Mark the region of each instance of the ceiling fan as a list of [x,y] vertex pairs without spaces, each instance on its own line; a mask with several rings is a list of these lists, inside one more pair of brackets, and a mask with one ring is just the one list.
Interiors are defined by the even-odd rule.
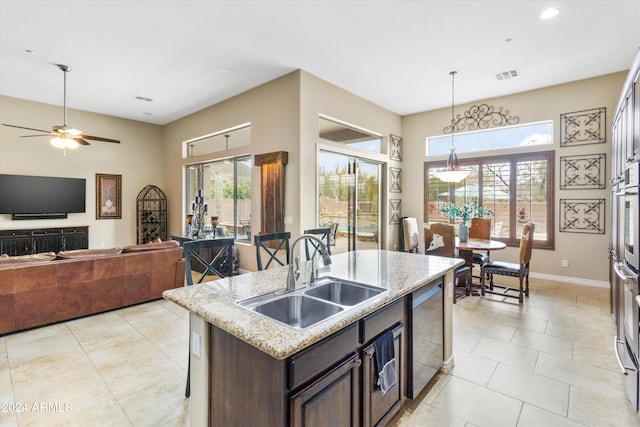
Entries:
[[[64,79],[64,108],[63,125],[54,125],[51,131],[2,123],[5,126],[34,131],[43,132],[54,137],[49,141],[54,147],[64,149],[74,149],[81,145],[91,145],[86,140],[91,140],[114,143],[120,143],[119,140],[83,134],[82,131],[67,126],[66,88],[66,74],[72,70],[70,66],[60,64],[56,64],[59,69],[63,71]],[[47,135],[24,135],[20,137],[41,137]]]

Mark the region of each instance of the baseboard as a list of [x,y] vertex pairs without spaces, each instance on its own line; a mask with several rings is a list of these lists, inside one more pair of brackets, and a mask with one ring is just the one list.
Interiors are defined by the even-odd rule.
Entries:
[[565,276],[552,275],[548,274],[530,272],[530,277],[533,278],[556,281],[575,284],[586,286],[590,286],[604,288],[609,288],[610,286],[609,282],[580,278]]

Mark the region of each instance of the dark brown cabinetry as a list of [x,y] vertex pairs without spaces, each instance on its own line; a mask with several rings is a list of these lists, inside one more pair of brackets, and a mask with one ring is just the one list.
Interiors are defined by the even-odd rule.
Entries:
[[67,227],[65,228],[51,228],[35,229],[13,230],[0,230],[0,254],[7,254],[11,256],[26,255],[45,252],[57,252],[65,250],[88,249],[88,227]]
[[[250,345],[215,327],[211,327],[210,411],[209,426],[255,425],[266,426],[364,426],[384,425],[401,407],[405,397],[406,381],[406,347],[403,332],[405,301],[399,300],[350,325],[304,350],[284,360],[277,360]],[[377,379],[373,347],[376,337],[388,330],[393,330],[396,360],[397,382],[383,397],[376,385]],[[251,402],[249,411],[246,402]]]
[[319,427],[349,426],[356,427],[360,426],[359,396],[361,359],[358,354],[354,353],[352,355],[315,381],[290,397],[291,420],[290,425],[294,427],[310,426]]
[[[396,384],[383,396],[377,385],[377,380],[378,376],[376,368],[375,357],[375,345],[372,343],[362,349],[363,370],[363,427],[384,425],[398,412],[404,401],[405,380],[404,369],[397,369],[398,376]],[[397,367],[401,367],[406,366],[404,347],[405,349],[404,329],[401,323],[393,329],[394,339],[394,350]]]

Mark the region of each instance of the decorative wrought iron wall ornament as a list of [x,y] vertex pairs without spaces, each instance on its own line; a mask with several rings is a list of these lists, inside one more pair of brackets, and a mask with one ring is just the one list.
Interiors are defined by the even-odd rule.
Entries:
[[560,114],[560,146],[563,147],[589,144],[606,143],[606,107],[567,113]]
[[606,154],[602,153],[598,154],[570,156],[560,156],[560,183],[559,188],[563,190],[568,189],[602,189],[606,188]]
[[400,223],[401,215],[401,199],[389,199],[389,225],[396,225]]
[[446,134],[455,131],[485,129],[492,127],[504,126],[517,124],[520,120],[518,116],[511,116],[509,110],[504,110],[502,106],[497,108],[486,104],[481,104],[472,106],[461,115],[459,114],[453,119],[451,125],[444,128],[443,131]]
[[402,171],[400,168],[396,168],[390,167],[389,170],[390,171],[389,178],[389,192],[396,193],[402,193]]
[[402,138],[396,135],[390,134],[390,160],[402,161]]
[[605,199],[560,199],[560,219],[559,232],[569,232],[595,234],[605,234]]

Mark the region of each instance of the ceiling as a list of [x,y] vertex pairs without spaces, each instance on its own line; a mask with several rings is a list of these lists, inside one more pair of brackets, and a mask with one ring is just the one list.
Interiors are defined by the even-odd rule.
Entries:
[[[67,76],[67,107],[163,125],[300,68],[400,115],[451,106],[450,70],[457,70],[455,103],[462,103],[564,83],[628,69],[640,45],[640,0],[570,0],[324,1],[247,1],[39,0],[0,0],[0,94],[56,105],[63,104],[63,74],[54,64],[69,64],[73,69]],[[561,12],[551,20],[543,21],[538,17],[547,6],[557,7]],[[517,69],[519,77],[497,80],[496,74]]]

